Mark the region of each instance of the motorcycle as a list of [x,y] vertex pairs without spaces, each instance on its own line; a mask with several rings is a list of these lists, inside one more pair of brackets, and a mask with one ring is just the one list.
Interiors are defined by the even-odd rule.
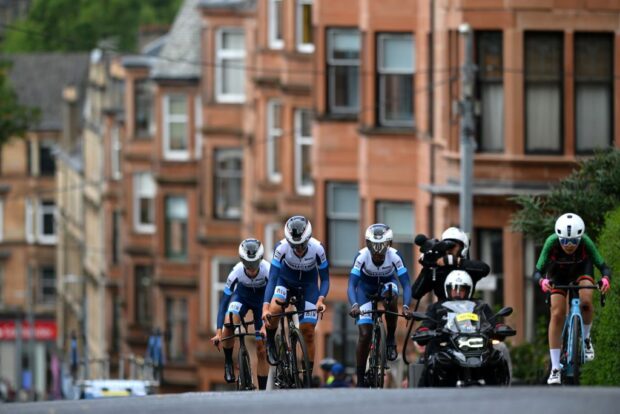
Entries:
[[462,387],[474,385],[509,385],[511,378],[509,363],[502,352],[494,343],[516,334],[515,330],[505,325],[496,326],[497,319],[511,314],[513,310],[509,307],[502,308],[496,315],[486,318],[481,306],[470,300],[445,301],[440,311],[444,316],[441,321],[434,320],[424,313],[414,311],[413,318],[417,320],[428,320],[436,324],[438,329],[415,333],[410,339],[421,344],[427,343],[424,356],[424,370],[418,386],[434,387],[439,386],[451,386]]

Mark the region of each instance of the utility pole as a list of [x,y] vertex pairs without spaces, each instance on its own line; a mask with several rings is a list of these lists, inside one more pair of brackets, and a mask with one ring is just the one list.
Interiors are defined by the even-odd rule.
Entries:
[[476,144],[474,139],[475,133],[475,120],[474,116],[475,104],[475,96],[474,92],[476,68],[473,59],[473,33],[471,27],[468,23],[464,23],[459,26],[459,31],[465,40],[465,60],[462,70],[461,99],[459,104],[461,117],[460,122],[460,151],[461,159],[460,170],[461,176],[460,199],[460,222],[461,230],[468,234],[472,233],[473,201],[473,156]]

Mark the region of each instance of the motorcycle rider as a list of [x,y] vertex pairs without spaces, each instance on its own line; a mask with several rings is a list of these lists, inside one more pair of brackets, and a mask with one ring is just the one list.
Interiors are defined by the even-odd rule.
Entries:
[[[415,331],[416,341],[419,345],[426,346],[425,353],[426,364],[420,380],[420,386],[449,386],[454,385],[453,367],[448,364],[439,361],[436,355],[440,348],[439,341],[434,340],[434,333],[436,329],[444,326],[447,321],[449,309],[443,306],[448,301],[474,301],[476,313],[482,316],[482,321],[491,321],[494,315],[489,305],[479,300],[471,298],[474,287],[473,280],[467,272],[460,270],[453,270],[447,277],[444,283],[444,294],[447,299],[432,304],[427,310],[426,315],[430,318],[423,321],[422,325]],[[504,324],[495,324],[496,329]],[[503,357],[497,356],[498,360],[503,361]]]
[[447,277],[453,270],[463,270],[470,276],[473,282],[472,291],[475,287],[475,284],[481,279],[490,273],[490,269],[489,265],[481,261],[469,259],[469,250],[470,244],[468,236],[462,231],[456,227],[449,227],[442,233],[441,244],[450,247],[446,250],[444,255],[438,258],[428,253],[428,249],[437,244],[435,240],[425,238],[427,241],[421,249],[425,252],[421,255],[419,262],[423,267],[412,286],[412,298],[419,302],[422,297],[432,291],[440,301],[447,299],[444,286]]

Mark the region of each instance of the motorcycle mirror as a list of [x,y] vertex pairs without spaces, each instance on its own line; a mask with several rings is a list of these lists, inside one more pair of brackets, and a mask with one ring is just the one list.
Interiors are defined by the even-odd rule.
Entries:
[[499,317],[503,317],[511,315],[513,312],[513,308],[511,307],[504,307],[497,312],[495,316],[495,319]]

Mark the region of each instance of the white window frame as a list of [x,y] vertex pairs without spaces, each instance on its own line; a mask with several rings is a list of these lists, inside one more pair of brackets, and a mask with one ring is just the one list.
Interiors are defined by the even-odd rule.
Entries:
[[309,5],[313,8],[313,0],[296,0],[296,43],[298,51],[304,53],[313,53],[315,49],[314,43],[303,43],[302,39],[303,39],[303,5]]
[[[156,228],[155,223],[155,216],[152,224],[148,223],[140,223],[140,200],[141,196],[151,198],[153,205],[153,214],[155,214],[155,199],[157,191],[156,184],[152,175],[150,172],[135,172],[133,178],[133,207],[134,229],[137,233],[148,234],[153,234]],[[152,195],[145,192],[141,191],[141,184],[140,186],[141,177],[146,175],[150,176],[153,181],[154,190]]]
[[263,244],[264,248],[264,258],[270,262],[273,256],[275,245],[281,238],[274,236],[276,232],[280,231],[283,226],[279,223],[265,223]]
[[35,242],[34,221],[33,219],[34,215],[34,211],[32,199],[28,198],[25,201],[25,237],[28,244],[32,244]]
[[[328,103],[328,108],[331,113],[338,114],[356,114],[360,111],[361,100],[361,35],[358,29],[334,28],[327,31],[328,40],[327,43],[327,59]],[[357,85],[358,91],[358,100],[356,106],[337,106],[335,102],[335,83],[331,71],[331,67],[345,66],[343,67],[355,66],[358,68],[358,81]],[[360,47],[359,51],[360,55],[357,59],[339,59],[333,58],[333,48],[335,35],[348,32],[357,34],[360,43]]]
[[119,180],[122,178],[121,165],[121,153],[122,147],[120,139],[120,132],[118,126],[114,126],[111,130],[111,164],[112,180]]
[[[164,153],[164,158],[168,160],[179,161],[186,161],[190,159],[189,152],[188,109],[187,94],[168,94],[163,97],[163,117],[164,133],[163,137]],[[170,148],[171,141],[170,132],[170,125],[173,123],[183,123],[185,126],[185,150],[174,150]],[[170,101],[172,97],[177,98],[182,98],[185,102],[185,114],[170,114]]]
[[37,213],[37,234],[38,242],[46,245],[55,244],[57,239],[56,230],[57,223],[54,224],[54,234],[43,234],[44,224],[44,216],[47,214],[51,214],[54,221],[56,220],[56,208],[55,201],[53,206],[44,206],[43,203],[50,200],[39,200],[38,204]]
[[[275,157],[276,155],[275,146],[278,145],[282,146],[282,141],[283,131],[282,126],[283,116],[283,105],[281,101],[273,99],[275,100],[269,100],[267,104],[267,143],[266,147],[267,167],[267,174],[269,182],[278,183],[282,182],[282,171],[276,172],[275,169],[276,162]],[[280,128],[274,128],[274,115],[276,106],[280,106]]]
[[[411,120],[392,120],[386,119],[386,110],[385,103],[381,102],[382,92],[385,88],[385,79],[384,75],[393,75],[412,76],[412,83],[415,88],[415,72],[416,56],[415,35],[408,33],[380,33],[377,38],[377,50],[378,54],[377,73],[379,77],[378,100],[377,104],[379,108],[379,123],[384,126],[407,127],[413,127],[415,124],[415,107],[414,103],[415,97],[414,88],[411,92],[412,107],[413,111]],[[410,36],[413,50],[412,55],[412,64],[411,68],[402,67],[398,68],[386,68],[383,66],[384,60],[384,54],[385,48],[384,44],[385,40],[402,38]]]
[[[283,49],[284,45],[284,41],[283,37],[284,33],[283,27],[280,27],[281,38],[277,38],[277,24],[283,26],[283,12],[284,0],[269,0],[268,9],[268,38],[269,48],[277,50],[279,49]],[[276,3],[280,3],[280,19],[276,21]]]
[[[223,91],[223,65],[225,60],[232,59],[242,59],[243,61],[242,66],[244,66],[246,54],[245,47],[245,34],[243,29],[232,27],[226,27],[218,29],[216,36],[216,66],[215,70],[216,92],[216,101],[222,103],[241,103],[245,102],[245,92],[241,94],[228,94]],[[241,33],[244,37],[244,49],[228,50],[222,49],[223,43],[223,36],[227,33]],[[245,78],[243,88],[245,89]]]
[[308,112],[311,117],[311,109],[301,108],[299,109],[295,109],[295,115],[294,117],[295,121],[294,125],[295,135],[295,148],[294,152],[295,170],[295,185],[297,193],[301,195],[314,195],[314,184],[308,185],[302,185],[302,146],[313,146],[313,139],[312,135],[308,136],[302,136],[302,127],[301,118],[303,112]]
[[[241,148],[232,147],[228,148],[220,148],[216,149],[214,154],[215,162],[215,176],[216,184],[214,190],[215,197],[214,216],[216,220],[238,220],[242,217],[243,205],[243,151]],[[234,179],[240,179],[241,183],[240,194],[240,204],[237,210],[232,210],[227,213],[219,214],[216,200],[222,197],[219,188],[219,183],[218,181],[223,179],[229,180]],[[218,164],[223,160],[230,159],[241,159],[241,168],[238,172],[240,176],[236,176],[238,170],[220,170]]]
[[214,332],[217,327],[217,319],[219,306],[219,302],[221,298],[221,294],[226,286],[226,279],[222,282],[219,281],[219,264],[232,264],[233,267],[238,262],[238,258],[218,256],[212,258],[211,265],[211,299],[210,303],[211,325]]
[[195,157],[198,160],[202,158],[202,130],[203,126],[202,109],[202,98],[199,92],[195,97],[194,103],[195,125],[195,129],[194,133],[195,139],[194,145]]
[[[361,225],[361,201],[359,198],[359,184],[355,182],[328,181],[325,188],[327,205],[325,215],[328,230],[327,237],[328,255],[331,265],[335,267],[342,267],[351,266],[350,258],[344,259],[340,262],[338,257],[334,254],[334,249],[339,248],[337,241],[333,238],[336,233],[335,227],[335,223],[340,222],[353,222],[357,223],[358,233]],[[336,204],[335,192],[340,189],[345,189],[355,186],[358,194],[358,212],[345,212],[337,211],[333,208]]]

